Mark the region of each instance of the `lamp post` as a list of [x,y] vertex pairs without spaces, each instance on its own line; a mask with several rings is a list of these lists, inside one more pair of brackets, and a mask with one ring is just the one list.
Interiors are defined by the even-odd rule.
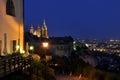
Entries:
[[43,42],[42,44],[45,51],[44,55],[45,63],[45,80],[46,80],[46,51],[48,47],[49,43],[48,45],[48,42]]
[[46,52],[46,51],[48,47],[48,42],[43,42],[42,44],[45,51],[44,55],[45,55],[44,57],[46,61]]
[[43,47],[46,48],[48,47],[48,42],[43,42]]

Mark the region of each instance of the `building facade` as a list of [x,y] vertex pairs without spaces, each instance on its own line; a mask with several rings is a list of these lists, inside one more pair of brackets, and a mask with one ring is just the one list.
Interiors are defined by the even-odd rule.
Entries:
[[64,36],[66,37],[50,37],[49,42],[49,46],[50,44],[49,48],[50,52],[55,56],[60,56],[61,57],[66,56],[66,57],[70,56],[70,55],[73,50],[73,38],[69,36]]
[[8,55],[6,54],[11,54],[17,51],[18,48],[21,53],[23,51],[24,39],[24,14],[23,16],[24,10],[23,11],[24,4],[24,0],[0,0],[0,55],[3,56]]

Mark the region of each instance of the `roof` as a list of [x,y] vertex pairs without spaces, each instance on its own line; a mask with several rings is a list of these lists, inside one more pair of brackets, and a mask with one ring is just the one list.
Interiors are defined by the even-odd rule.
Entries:
[[68,44],[73,42],[73,38],[70,36],[67,36],[63,37],[50,37],[49,40],[51,44]]

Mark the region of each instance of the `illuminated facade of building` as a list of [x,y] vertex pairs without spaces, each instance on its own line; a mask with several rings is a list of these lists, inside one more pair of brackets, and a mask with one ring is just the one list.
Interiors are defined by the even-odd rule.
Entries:
[[23,50],[24,40],[24,17],[23,17],[24,15],[23,14],[24,0],[0,0],[0,54],[1,56],[5,56],[5,55],[13,53],[17,51],[16,47],[17,45],[17,49],[18,47],[20,52],[24,51]]
[[50,37],[49,42],[50,46],[49,47],[50,52],[55,56],[60,56],[61,57],[66,56],[66,57],[70,56],[70,55],[73,50],[73,38],[70,36],[67,36],[63,37]]
[[44,20],[42,28],[40,28],[40,24],[38,24],[37,30],[34,30],[34,27],[31,23],[30,29],[30,33],[38,37],[47,38],[49,38],[48,33],[48,32],[45,20]]

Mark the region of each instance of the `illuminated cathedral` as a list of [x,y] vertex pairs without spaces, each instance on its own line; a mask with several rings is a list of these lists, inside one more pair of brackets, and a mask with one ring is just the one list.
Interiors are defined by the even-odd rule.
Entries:
[[40,28],[40,24],[38,24],[37,30],[35,30],[33,25],[31,23],[30,29],[30,33],[40,38],[40,37],[43,38],[49,38],[48,33],[48,32],[45,20],[44,20],[42,28]]

